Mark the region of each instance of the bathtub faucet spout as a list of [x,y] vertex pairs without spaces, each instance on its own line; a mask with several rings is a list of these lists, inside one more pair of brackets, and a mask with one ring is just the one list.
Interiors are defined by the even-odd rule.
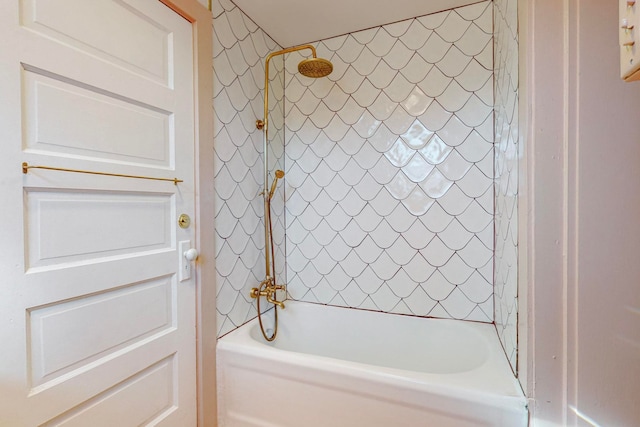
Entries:
[[276,285],[274,278],[268,276],[260,283],[259,287],[251,289],[250,296],[253,298],[258,298],[261,296],[265,296],[268,302],[276,305],[282,309],[286,308],[285,307],[284,303],[276,299],[276,291],[281,290],[286,291],[286,286],[282,285]]

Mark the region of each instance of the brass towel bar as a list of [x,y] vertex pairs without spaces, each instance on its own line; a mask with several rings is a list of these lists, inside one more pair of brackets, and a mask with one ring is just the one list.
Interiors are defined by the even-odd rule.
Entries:
[[27,174],[29,169],[42,169],[58,171],[88,174],[110,176],[140,179],[163,181],[171,181],[176,185],[179,183],[184,181],[176,178],[162,178],[143,176],[120,174],[101,172],[82,170],[62,168],[51,167],[47,166],[38,166],[30,165],[26,162],[22,162],[22,170],[23,174]]

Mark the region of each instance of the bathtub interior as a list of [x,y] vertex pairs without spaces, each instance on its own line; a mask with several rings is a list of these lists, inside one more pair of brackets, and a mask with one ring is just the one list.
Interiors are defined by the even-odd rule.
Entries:
[[[264,341],[256,319],[227,335],[218,342],[219,404],[221,420],[229,426],[387,426],[437,425],[442,426],[493,426],[526,427],[528,416],[525,398],[516,379],[513,375],[497,336],[494,325],[456,320],[423,318],[327,306],[312,303],[288,301],[285,310],[279,310],[279,337],[273,342]],[[261,403],[247,407],[246,402],[257,400],[266,394],[272,395],[287,402],[286,409],[275,418],[264,420]]]
[[[309,303],[288,301],[287,308],[279,313],[280,323],[277,340],[265,344],[279,349],[384,367],[428,373],[443,374],[470,371],[486,363],[492,350],[492,329],[490,325],[482,325],[448,319],[428,319],[344,308]],[[259,328],[250,327],[250,336],[257,341],[262,340]],[[397,320],[401,320],[402,328],[397,328]]]

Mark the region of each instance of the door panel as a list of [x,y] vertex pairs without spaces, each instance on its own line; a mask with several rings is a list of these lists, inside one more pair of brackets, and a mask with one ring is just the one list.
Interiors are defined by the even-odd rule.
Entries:
[[68,412],[46,423],[41,427],[83,427],[90,426],[95,427],[134,426],[154,424],[161,420],[177,406],[177,401],[173,388],[175,381],[175,357],[170,356],[136,374],[125,381],[103,392]]
[[[128,426],[147,425],[196,426],[195,303],[195,278],[178,283],[179,241],[195,241],[194,225],[184,230],[177,225],[178,214],[185,213],[194,218],[194,136],[193,49],[191,24],[156,0],[26,1],[4,2],[0,8],[0,133],[4,151],[0,159],[0,260],[0,397],[0,426]],[[22,161],[33,165],[184,180],[178,183],[38,169],[21,170]]]
[[173,69],[172,56],[172,31],[164,26],[167,22],[158,21],[140,12],[135,3],[115,0],[94,0],[90,2],[83,0],[22,0],[22,25],[48,37],[102,59],[109,64],[116,65],[161,83],[168,87],[173,87],[172,74]]
[[97,88],[84,86],[80,82],[45,76],[36,72],[39,70],[25,70],[23,74],[24,98],[24,121],[33,125],[26,129],[25,142],[27,150],[44,154],[80,157],[108,162],[119,162],[166,169],[174,167],[172,154],[174,150],[174,126],[172,113],[107,93],[101,91]]

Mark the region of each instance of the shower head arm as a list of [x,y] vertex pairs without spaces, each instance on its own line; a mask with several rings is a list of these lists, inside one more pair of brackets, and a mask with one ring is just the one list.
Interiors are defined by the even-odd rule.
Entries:
[[267,131],[268,115],[268,96],[269,74],[269,67],[270,61],[273,57],[283,55],[289,53],[307,49],[311,50],[313,58],[316,58],[317,56],[316,50],[314,46],[308,44],[292,47],[271,53],[266,57],[265,64],[265,73],[264,96],[264,116],[263,120],[264,124],[265,132]]

